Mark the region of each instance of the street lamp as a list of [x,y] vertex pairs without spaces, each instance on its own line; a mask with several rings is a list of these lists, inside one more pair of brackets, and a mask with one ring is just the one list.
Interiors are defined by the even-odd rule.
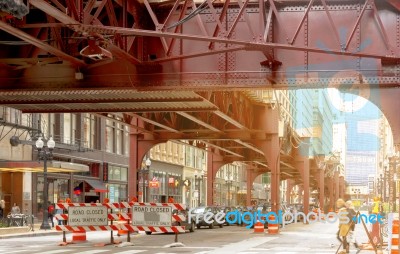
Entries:
[[52,160],[52,152],[55,146],[55,142],[51,136],[49,139],[46,145],[45,146],[43,139],[42,141],[42,137],[39,137],[35,144],[35,145],[38,150],[38,155],[39,161],[43,159],[44,167],[43,174],[44,180],[43,185],[44,183],[43,190],[43,220],[40,229],[45,229],[43,230],[51,229],[51,228],[48,222],[48,189],[47,168],[47,160]]
[[199,183],[203,183],[204,175],[202,170],[199,176],[198,173],[198,172],[199,171],[195,170],[195,187],[198,191],[198,206],[200,206],[201,202],[201,184]]
[[149,157],[146,158],[145,164],[146,168],[142,168],[142,180],[143,188],[142,186],[143,192],[143,202],[146,202],[146,183],[151,164],[152,163]]

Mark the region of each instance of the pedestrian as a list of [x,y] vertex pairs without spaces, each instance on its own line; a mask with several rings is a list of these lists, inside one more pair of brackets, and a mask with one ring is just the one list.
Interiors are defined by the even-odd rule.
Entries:
[[174,198],[173,197],[169,197],[168,199],[168,203],[175,203]]
[[20,209],[18,205],[16,204],[18,203],[14,203],[12,208],[11,209],[11,215],[21,214],[20,213]]
[[[351,219],[350,224],[351,222],[350,229],[347,239],[348,244],[353,243],[355,248],[358,249],[359,249],[358,243],[357,242],[355,236],[354,229],[355,231],[355,226],[358,220],[358,218],[356,218],[357,214],[354,208],[353,204],[351,200],[347,200],[345,204],[348,214],[349,219]],[[354,218],[356,219],[353,219]]]
[[5,202],[4,200],[0,200],[0,218],[3,218],[4,217],[5,209]]
[[337,233],[337,239],[341,242],[343,246],[343,250],[339,253],[349,253],[349,244],[347,241],[347,235],[350,230],[351,222],[351,221],[347,215],[348,214],[347,209],[345,205],[345,201],[342,199],[338,199],[336,202],[337,209],[339,209],[338,213],[339,217],[339,229]]
[[53,229],[54,225],[54,222],[55,208],[53,204],[50,203],[52,202],[48,202],[48,219],[50,219],[52,227]]

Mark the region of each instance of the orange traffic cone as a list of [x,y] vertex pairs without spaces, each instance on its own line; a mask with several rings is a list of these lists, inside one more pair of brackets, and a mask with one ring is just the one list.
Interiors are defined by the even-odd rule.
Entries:
[[269,217],[268,232],[270,234],[278,234],[279,232],[279,225],[277,221],[276,219],[275,221],[275,216],[271,214]]
[[261,222],[257,220],[256,224],[254,226],[254,233],[264,233],[264,226]]

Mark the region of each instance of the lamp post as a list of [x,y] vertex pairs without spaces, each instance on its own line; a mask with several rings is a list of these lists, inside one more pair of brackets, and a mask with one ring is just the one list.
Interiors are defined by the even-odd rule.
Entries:
[[51,228],[48,222],[48,189],[47,168],[47,162],[48,160],[52,160],[52,152],[55,146],[55,142],[51,136],[49,139],[46,145],[45,146],[43,139],[42,141],[42,137],[39,137],[35,144],[35,145],[38,150],[38,155],[39,161],[43,159],[44,166],[43,175],[44,179],[43,186],[43,220],[40,229],[45,229],[43,230],[51,229]]
[[197,189],[198,193],[198,198],[197,202],[198,202],[197,206],[200,206],[201,202],[201,185],[203,181],[204,177],[203,170],[198,176],[198,172],[199,171],[195,170],[195,188]]
[[142,180],[143,188],[142,186],[143,192],[143,202],[146,202],[146,183],[148,176],[149,170],[150,172],[151,161],[149,157],[146,158],[145,164],[146,168],[143,168],[142,171]]

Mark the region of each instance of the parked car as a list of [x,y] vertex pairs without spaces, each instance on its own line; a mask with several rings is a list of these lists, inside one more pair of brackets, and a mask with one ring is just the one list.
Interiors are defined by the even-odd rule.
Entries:
[[196,226],[195,217],[193,217],[192,216],[191,221],[189,221],[188,210],[173,210],[172,214],[173,213],[175,215],[181,215],[185,216],[186,220],[172,222],[172,226],[184,226],[186,231],[193,232],[195,231]]
[[[238,210],[234,207],[229,207],[229,206],[227,207],[221,207],[221,209],[226,215],[228,212],[232,212]],[[230,225],[234,225],[230,223],[229,224],[226,220],[224,224],[225,225],[229,226]],[[228,218],[232,221],[234,219],[234,215],[232,215]]]
[[[192,214],[194,218],[196,221],[196,226],[198,229],[202,226],[206,226],[210,228],[211,229],[215,227],[213,226],[218,226],[222,228],[223,227],[223,223],[219,223],[215,220],[215,216],[219,211],[220,213],[221,209],[217,207],[208,206],[205,206],[201,207],[196,207],[192,212]],[[213,223],[207,223],[204,219],[204,215],[207,213],[211,213],[213,214],[210,220],[213,220]],[[197,219],[198,217],[198,221]]]

